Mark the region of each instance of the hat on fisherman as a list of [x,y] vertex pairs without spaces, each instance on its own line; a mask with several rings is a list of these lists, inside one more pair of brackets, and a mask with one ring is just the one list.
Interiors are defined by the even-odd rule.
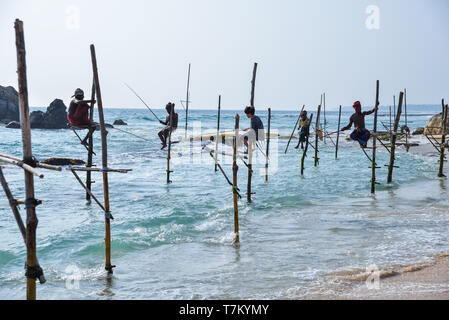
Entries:
[[361,108],[361,104],[360,101],[355,101],[353,105],[353,108]]
[[76,96],[84,96],[84,91],[82,89],[78,88],[75,90],[73,97],[72,95],[72,98]]

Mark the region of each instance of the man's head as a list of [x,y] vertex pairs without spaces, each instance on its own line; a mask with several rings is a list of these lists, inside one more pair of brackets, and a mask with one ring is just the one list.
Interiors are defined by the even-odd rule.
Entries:
[[354,102],[353,106],[354,110],[358,113],[361,113],[361,105],[360,101],[355,101],[357,102]]
[[305,118],[307,115],[307,111],[305,110],[304,109],[301,113],[301,117]]
[[173,111],[174,109],[175,104],[170,102],[166,105],[166,109],[167,113],[169,113],[170,115],[172,108],[173,105]]
[[74,97],[78,100],[83,100],[84,98],[84,93],[82,89],[78,88],[75,91],[73,97],[72,95],[72,99]]
[[247,106],[244,110],[244,112],[248,118],[252,118],[254,116],[255,112],[255,108],[250,106]]

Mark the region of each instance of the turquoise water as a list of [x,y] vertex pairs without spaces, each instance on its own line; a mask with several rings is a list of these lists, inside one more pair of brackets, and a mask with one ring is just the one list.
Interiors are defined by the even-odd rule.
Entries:
[[[267,184],[259,171],[263,163],[255,164],[256,173],[253,179],[253,203],[249,204],[245,200],[247,169],[240,161],[238,179],[243,198],[239,202],[241,247],[233,248],[233,210],[231,189],[219,171],[215,174],[213,160],[201,148],[205,145],[194,144],[191,153],[187,142],[173,146],[172,184],[166,185],[166,151],[161,151],[157,133],[161,126],[146,109],[106,109],[106,121],[111,123],[119,117],[129,124],[120,128],[144,137],[147,141],[110,128],[108,138],[109,166],[115,168],[133,168],[128,174],[111,173],[109,177],[112,220],[112,263],[118,266],[110,279],[104,272],[104,215],[95,203],[86,204],[84,191],[69,171],[58,172],[46,171],[44,179],[35,179],[36,197],[44,202],[37,210],[39,221],[37,236],[38,258],[47,278],[46,285],[38,285],[38,299],[238,299],[312,298],[329,289],[329,275],[338,270],[365,268],[370,265],[408,264],[428,259],[436,253],[449,250],[447,227],[449,221],[447,181],[436,178],[438,167],[437,156],[398,151],[393,185],[386,185],[388,153],[381,149],[378,154],[377,189],[375,196],[370,195],[370,163],[356,144],[342,139],[338,160],[334,160],[334,147],[330,141],[320,142],[320,167],[313,168],[313,149],[309,148],[304,178],[300,176],[299,163],[301,153],[293,148],[297,141],[292,141],[288,154],[284,154],[287,139],[272,140],[272,162],[277,161],[278,170],[272,173]],[[25,281],[24,274],[25,248],[16,224],[4,195],[0,191],[0,299],[25,299]],[[40,160],[50,157],[65,157],[86,159],[86,152],[70,130],[32,130],[33,154]],[[21,156],[21,131],[0,127],[0,152]],[[289,135],[297,117],[294,112],[272,110],[272,130],[278,130],[280,135]],[[3,170],[14,194],[19,199],[24,197],[23,173],[19,170],[9,167]],[[202,130],[216,130],[216,111],[193,110],[190,116],[190,121],[201,121]],[[223,111],[221,129],[233,129],[235,111]],[[413,128],[424,125],[429,115],[409,116],[409,126]],[[338,113],[327,111],[328,131],[335,131]],[[94,174],[94,194],[102,200],[101,174]],[[100,137],[97,133],[95,140],[97,155],[94,162],[101,167]],[[419,108],[414,114],[439,112],[437,105],[430,109]],[[249,121],[241,111],[241,128],[249,127]],[[231,177],[231,166],[226,156],[224,169]],[[350,113],[344,111],[342,123],[346,124]],[[266,111],[259,113],[266,126]],[[181,128],[184,120],[183,111],[179,111]],[[156,110],[160,118],[165,116],[163,110]],[[367,118],[367,127],[371,128],[372,117]],[[388,122],[388,117],[379,117],[381,121]]]

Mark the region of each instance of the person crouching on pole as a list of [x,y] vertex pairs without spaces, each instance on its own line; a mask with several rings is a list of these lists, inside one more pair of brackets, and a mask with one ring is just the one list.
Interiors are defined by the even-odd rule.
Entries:
[[88,139],[95,130],[98,124],[94,122],[90,123],[89,116],[89,110],[96,101],[94,100],[84,100],[84,94],[83,89],[77,88],[72,98],[73,98],[70,104],[68,113],[67,118],[71,127],[85,128],[89,129],[89,132],[81,142],[81,144],[86,145]]
[[379,107],[376,107],[369,111],[361,112],[361,103],[357,100],[353,105],[355,112],[350,118],[350,123],[340,130],[343,131],[350,129],[354,123],[355,128],[353,132],[349,135],[351,139],[359,142],[362,148],[367,148],[367,143],[371,135],[369,131],[365,127],[365,116],[373,113]]

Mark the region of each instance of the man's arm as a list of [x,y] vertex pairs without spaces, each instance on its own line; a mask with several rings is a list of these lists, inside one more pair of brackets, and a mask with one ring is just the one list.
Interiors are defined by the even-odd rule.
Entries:
[[351,128],[353,123],[352,119],[350,119],[350,123],[346,126],[341,129],[341,131],[343,131],[347,130]]
[[376,107],[371,110],[363,112],[363,115],[369,115],[375,112],[378,107]]

